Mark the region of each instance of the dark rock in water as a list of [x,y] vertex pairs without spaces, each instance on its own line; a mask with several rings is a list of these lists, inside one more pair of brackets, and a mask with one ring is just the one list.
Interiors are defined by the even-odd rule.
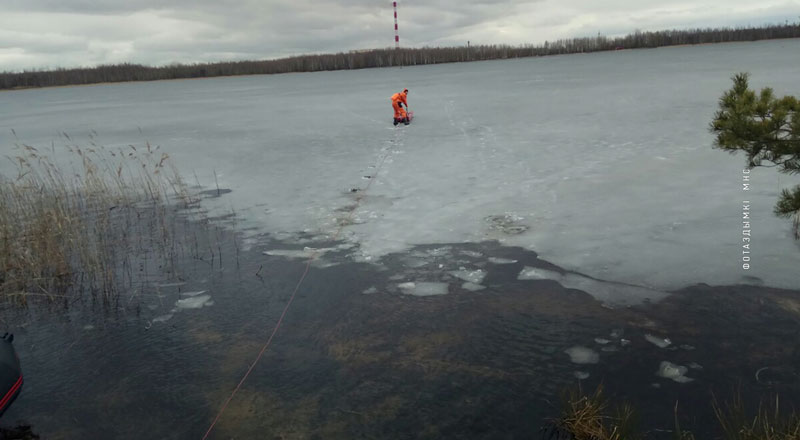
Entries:
[[31,427],[29,426],[21,425],[14,428],[4,428],[0,427],[0,440],[29,440],[40,439],[40,436],[32,432]]
[[360,190],[356,188],[352,188],[351,190],[350,188],[350,192],[354,193],[359,191]]

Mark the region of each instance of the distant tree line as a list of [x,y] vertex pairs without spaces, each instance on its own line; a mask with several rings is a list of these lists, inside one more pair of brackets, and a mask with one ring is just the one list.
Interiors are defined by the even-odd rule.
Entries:
[[602,36],[558,40],[538,45],[511,46],[507,45],[487,45],[450,47],[392,48],[356,51],[345,53],[296,56],[274,60],[226,62],[191,64],[177,64],[161,67],[153,67],[129,63],[94,67],[0,73],[0,90],[7,89],[89,84],[109,82],[141,81],[243,75],[325,71],[418,65],[528,57],[682,45],[764,40],[800,37],[800,23],[751,27],[675,30],[648,32],[637,31],[624,37],[609,38]]

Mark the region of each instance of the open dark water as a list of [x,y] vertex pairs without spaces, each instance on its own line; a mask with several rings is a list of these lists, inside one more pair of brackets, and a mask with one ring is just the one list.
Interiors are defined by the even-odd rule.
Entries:
[[[711,392],[726,398],[736,388],[751,403],[779,392],[784,405],[800,403],[800,292],[751,286],[691,286],[657,303],[628,307],[608,307],[580,290],[566,289],[553,280],[518,280],[524,267],[562,271],[530,251],[488,243],[420,246],[406,253],[389,255],[376,264],[353,263],[335,243],[310,243],[311,248],[334,248],[313,264],[273,344],[254,369],[217,424],[211,438],[535,438],[545,419],[557,416],[562,392],[577,385],[590,392],[601,382],[614,401],[631,401],[639,410],[642,428],[656,438],[669,438],[675,402],[679,402],[682,425],[705,439],[712,434]],[[26,380],[22,394],[2,420],[5,425],[24,421],[46,439],[107,438],[200,439],[263,345],[306,266],[302,259],[265,255],[262,251],[288,248],[267,236],[247,251],[234,233],[187,221],[185,227],[201,239],[196,248],[209,250],[187,254],[168,275],[141,267],[140,281],[110,304],[89,297],[67,303],[36,304],[24,309],[7,306],[2,313],[4,327],[14,333]],[[403,293],[402,282],[447,282],[448,294],[421,297]],[[469,291],[449,272],[460,269],[484,271],[483,290]],[[662,361],[688,367],[690,382],[682,383],[655,375]],[[577,345],[590,349],[600,357],[596,364],[574,364],[565,350]],[[207,296],[202,307],[172,311],[177,301]],[[647,334],[672,342],[664,349],[644,338]],[[576,372],[589,376],[578,381]]]

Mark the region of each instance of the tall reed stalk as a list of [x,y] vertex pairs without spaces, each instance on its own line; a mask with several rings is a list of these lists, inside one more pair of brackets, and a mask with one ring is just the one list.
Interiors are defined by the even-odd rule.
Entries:
[[115,150],[94,146],[90,148],[67,147],[68,152],[57,156],[54,147],[46,154],[31,146],[20,145],[14,158],[15,176],[0,176],[0,295],[23,302],[33,295],[53,298],[85,290],[108,297],[116,292],[126,272],[131,277],[130,267],[138,252],[174,248],[171,225],[167,220],[167,210],[175,203],[190,203],[187,187],[166,154],[148,144],[140,148],[133,146]]

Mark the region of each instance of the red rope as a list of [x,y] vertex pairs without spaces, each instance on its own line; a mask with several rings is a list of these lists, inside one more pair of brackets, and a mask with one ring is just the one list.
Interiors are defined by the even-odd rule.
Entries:
[[[314,251],[306,263],[304,271],[297,284],[271,334],[259,353],[233,391],[224,403],[203,437],[202,440],[206,440],[219,420],[233,398],[246,380],[269,346],[281,325],[294,299],[309,271],[311,263],[317,258],[319,251]],[[363,198],[363,194],[369,189],[372,183],[376,178],[388,155],[388,151],[383,157],[377,168],[375,173],[370,179],[367,185],[361,193],[356,199],[356,205],[346,219],[350,220]],[[349,222],[345,221],[340,226],[331,240],[335,241],[345,226]]]

